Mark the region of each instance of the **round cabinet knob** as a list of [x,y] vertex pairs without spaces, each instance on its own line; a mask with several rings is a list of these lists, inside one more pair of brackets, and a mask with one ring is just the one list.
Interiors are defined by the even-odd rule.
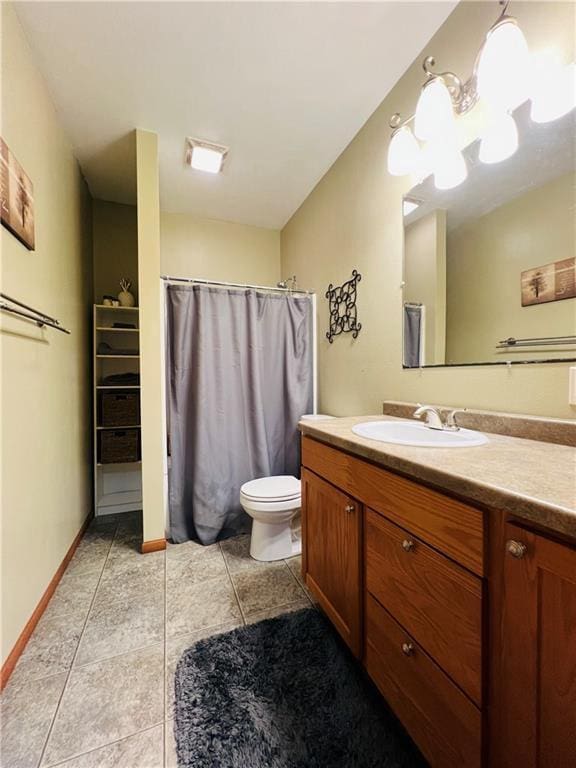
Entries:
[[345,507],[345,511],[349,514],[350,514],[354,513],[355,509],[354,505],[350,504],[349,504]]
[[403,643],[402,646],[402,652],[407,656],[412,656],[414,652],[414,647],[412,643]]
[[402,546],[405,551],[408,552],[412,551],[414,549],[415,545],[414,541],[406,539],[404,539],[402,543]]
[[520,559],[524,557],[527,551],[527,548],[525,544],[519,541],[513,540],[509,540],[506,545],[507,552],[512,556],[518,559]]

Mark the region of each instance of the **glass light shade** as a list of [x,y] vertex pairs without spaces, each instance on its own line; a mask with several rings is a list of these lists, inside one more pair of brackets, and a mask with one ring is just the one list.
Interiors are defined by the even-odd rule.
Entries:
[[452,128],[454,124],[454,111],[451,97],[446,85],[441,77],[435,77],[423,86],[416,108],[414,131],[417,138],[426,141],[441,137],[443,133]]
[[222,167],[224,157],[223,152],[211,148],[200,146],[194,146],[192,150],[191,162],[190,163],[191,167],[197,170],[212,173],[219,173]]
[[531,117],[534,122],[543,123],[555,120],[567,114],[576,106],[576,64],[573,63],[567,66],[562,65],[557,55],[552,52],[545,52],[534,58],[533,75],[534,85],[532,95]]
[[479,60],[477,74],[477,85],[478,95],[492,107],[501,110],[515,109],[529,97],[529,85],[530,65],[528,45],[524,36],[514,19],[508,17],[488,32]]
[[447,190],[455,187],[462,183],[467,177],[468,173],[466,163],[462,154],[456,145],[446,145],[436,144],[430,146],[430,154],[434,172],[434,179],[435,187],[440,190]]
[[487,127],[481,138],[479,153],[479,158],[482,163],[491,164],[501,162],[514,154],[518,147],[518,132],[516,123],[513,117],[509,114],[504,112],[496,116],[489,120]]
[[389,145],[388,154],[388,170],[390,174],[397,176],[401,176],[413,173],[418,166],[419,162],[420,148],[412,132],[409,127],[405,126],[395,132],[392,137]]

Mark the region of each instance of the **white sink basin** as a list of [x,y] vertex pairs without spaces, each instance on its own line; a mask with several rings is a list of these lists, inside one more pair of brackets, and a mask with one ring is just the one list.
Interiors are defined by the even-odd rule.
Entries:
[[457,431],[448,431],[432,429],[423,424],[412,422],[380,421],[372,421],[355,425],[352,430],[356,435],[378,441],[396,444],[422,447],[461,448],[478,446],[488,443],[488,440],[482,433],[461,428]]

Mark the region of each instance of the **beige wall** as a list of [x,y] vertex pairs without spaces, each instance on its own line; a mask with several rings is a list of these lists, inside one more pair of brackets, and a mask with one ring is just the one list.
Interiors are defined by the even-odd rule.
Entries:
[[161,273],[176,276],[266,285],[275,285],[280,279],[280,233],[275,230],[200,218],[189,215],[162,212],[161,217]]
[[94,297],[95,303],[102,303],[103,293],[116,296],[120,290],[119,282],[121,278],[126,277],[132,281],[131,292],[134,294],[138,305],[138,253],[137,230],[137,207],[98,200],[93,200],[93,253]]
[[[385,167],[390,133],[388,122],[391,114],[399,110],[404,116],[413,112],[423,79],[421,65],[424,54],[434,54],[443,67],[468,75],[486,30],[493,24],[498,11],[493,3],[461,3],[281,232],[283,274],[297,273],[300,284],[319,293],[319,381],[320,409],[337,415],[381,412],[382,399],[445,403],[563,417],[576,415],[567,403],[568,375],[567,364],[453,369],[401,370],[402,311],[402,252],[403,246],[402,195],[409,191],[411,179],[390,177]],[[566,62],[574,60],[575,5],[570,3],[542,3],[516,2],[513,9],[533,51],[555,45]],[[339,337],[331,346],[323,337],[328,324],[328,307],[323,297],[328,285],[348,279],[354,267],[363,275],[358,288],[358,319],[364,326],[355,342],[349,336]]]
[[419,219],[407,227],[405,231],[404,270],[404,301],[423,304],[425,315],[425,327],[424,364],[441,364],[445,362],[446,331],[446,212],[438,209]]
[[519,338],[570,335],[576,332],[576,299],[522,307],[520,284],[522,271],[576,256],[575,221],[576,195],[574,174],[570,173],[518,197],[484,216],[461,226],[448,235],[447,360],[460,362],[537,357],[564,356],[576,357],[576,349],[535,350],[499,351],[494,348],[497,341],[512,336]]
[[161,299],[160,270],[160,222],[158,144],[156,133],[137,129],[136,134],[138,260],[140,298],[140,346],[142,473],[143,523],[144,542],[163,539],[165,535],[165,485],[166,445],[164,391],[165,369],[163,343],[163,308]]
[[2,290],[56,317],[72,331],[70,336],[2,315],[0,321],[2,388],[1,394],[2,466],[1,506],[2,510],[2,619],[2,661],[7,657],[91,509],[90,381],[89,305],[91,300],[90,199],[68,141],[61,128],[44,82],[35,67],[12,6],[2,3],[2,135],[34,183],[36,251],[27,251],[5,228],[1,228],[2,268]]

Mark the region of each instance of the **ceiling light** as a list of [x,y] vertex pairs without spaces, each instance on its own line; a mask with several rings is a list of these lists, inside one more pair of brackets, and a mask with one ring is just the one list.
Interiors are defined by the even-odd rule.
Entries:
[[515,19],[504,15],[488,32],[481,52],[477,70],[477,82],[478,96],[486,101],[490,106],[501,109],[513,109],[525,101],[528,97],[529,67],[529,52],[526,40]]
[[396,131],[392,136],[388,151],[388,170],[390,174],[397,176],[402,176],[414,172],[418,166],[420,150],[417,142],[412,132],[409,127],[403,126]]
[[551,51],[545,51],[534,57],[532,78],[534,83],[532,95],[531,117],[534,122],[545,123],[558,119],[572,110],[576,105],[576,64],[562,65],[556,53]]
[[409,198],[403,198],[403,216],[405,217],[407,216],[418,208],[420,204],[420,202],[414,200]]
[[188,137],[186,141],[186,154],[185,159],[186,163],[196,170],[216,174],[221,171],[228,152],[228,148],[224,146],[201,140]]
[[482,163],[490,164],[501,162],[514,154],[518,147],[518,131],[516,123],[513,117],[509,114],[505,112],[490,119],[487,127],[481,139],[479,154],[479,158]]
[[436,138],[454,125],[454,113],[451,95],[442,77],[434,77],[423,86],[417,105],[415,116],[415,131],[416,137],[422,140],[428,140]]

